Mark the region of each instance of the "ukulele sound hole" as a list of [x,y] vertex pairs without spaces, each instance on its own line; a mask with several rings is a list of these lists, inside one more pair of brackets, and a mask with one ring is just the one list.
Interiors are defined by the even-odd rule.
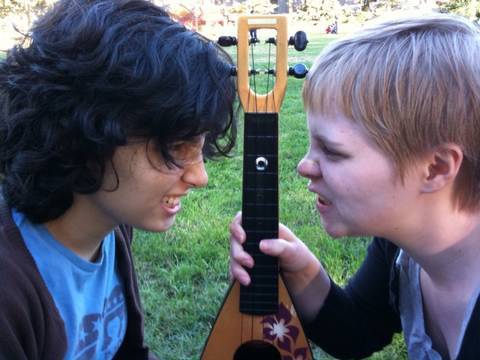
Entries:
[[233,360],[281,360],[281,356],[278,350],[272,345],[266,342],[261,341],[257,340],[253,340],[245,343],[240,346],[235,353]]

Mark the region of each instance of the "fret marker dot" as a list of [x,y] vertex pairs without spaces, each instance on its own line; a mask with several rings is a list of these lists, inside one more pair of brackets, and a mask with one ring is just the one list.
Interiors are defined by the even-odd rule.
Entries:
[[268,160],[266,158],[262,157],[258,157],[257,159],[256,157],[256,169],[259,171],[264,171],[268,165]]

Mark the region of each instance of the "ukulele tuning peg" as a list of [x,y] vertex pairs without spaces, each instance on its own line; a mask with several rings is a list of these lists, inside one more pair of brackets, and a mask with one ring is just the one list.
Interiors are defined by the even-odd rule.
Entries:
[[304,64],[297,64],[292,67],[290,67],[288,71],[288,75],[293,76],[298,79],[305,78],[306,74],[308,73],[308,69],[306,65]]
[[274,69],[268,69],[266,72],[266,74],[276,76],[276,70]]
[[296,50],[299,51],[304,51],[307,46],[308,42],[307,37],[305,32],[301,31],[297,31],[294,36],[290,36],[288,43],[289,45],[293,45]]
[[265,43],[270,44],[276,45],[276,39],[273,37],[270,38],[265,41]]
[[252,75],[258,75],[260,72],[258,70],[254,69],[250,69],[249,72],[250,77]]
[[230,71],[230,75],[233,76],[237,76],[237,68],[235,66],[231,66]]
[[237,45],[237,38],[233,36],[220,36],[217,41],[218,44],[223,47],[228,47],[233,45]]

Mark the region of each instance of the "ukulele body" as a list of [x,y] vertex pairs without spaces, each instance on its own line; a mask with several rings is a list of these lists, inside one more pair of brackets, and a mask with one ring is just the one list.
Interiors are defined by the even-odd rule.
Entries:
[[240,291],[241,285],[235,280],[227,293],[214,325],[208,338],[201,357],[202,360],[238,360],[247,359],[251,360],[258,359],[267,360],[271,359],[288,360],[313,360],[310,346],[304,334],[303,329],[285,285],[281,276],[278,280],[278,311],[270,315],[250,315],[239,312]]

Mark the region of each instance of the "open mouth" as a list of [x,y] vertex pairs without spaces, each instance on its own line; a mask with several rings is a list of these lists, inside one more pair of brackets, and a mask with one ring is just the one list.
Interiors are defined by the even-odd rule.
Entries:
[[162,203],[168,208],[174,209],[175,208],[180,204],[180,198],[176,197],[167,197],[163,199]]
[[328,200],[322,196],[320,195],[318,195],[318,202],[323,205],[326,206],[333,204]]

